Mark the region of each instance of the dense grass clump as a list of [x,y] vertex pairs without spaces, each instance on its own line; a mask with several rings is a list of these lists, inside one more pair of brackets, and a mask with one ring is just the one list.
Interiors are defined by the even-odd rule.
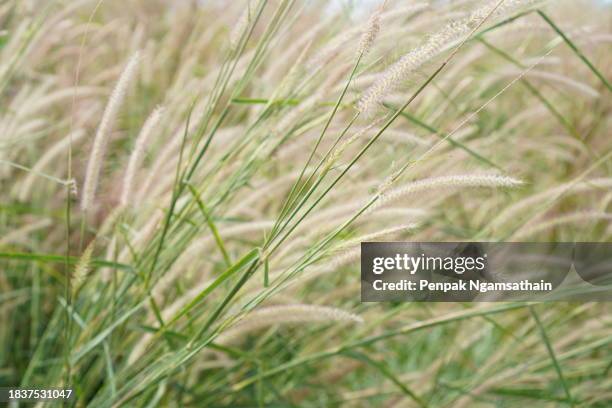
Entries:
[[610,7],[588,1],[501,0],[448,2],[388,1],[351,7],[335,1],[257,0],[210,2],[184,1],[53,1],[5,0],[0,3],[0,381],[0,387],[73,387],[76,406],[106,407],[185,406],[609,406],[612,402],[612,320],[607,303],[370,304],[360,302],[359,243],[366,240],[464,241],[612,241],[612,183]]

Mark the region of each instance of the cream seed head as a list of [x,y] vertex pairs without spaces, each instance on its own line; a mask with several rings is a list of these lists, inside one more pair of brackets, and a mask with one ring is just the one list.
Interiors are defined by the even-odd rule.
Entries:
[[366,234],[362,235],[344,243],[340,248],[350,247],[355,245],[359,245],[361,242],[365,242],[377,240],[389,235],[393,235],[398,233],[416,229],[419,225],[416,223],[407,223],[396,226],[387,228],[381,230]]
[[129,60],[120,76],[118,81],[112,92],[103,114],[101,121],[95,136],[92,149],[87,166],[81,203],[81,208],[83,212],[87,212],[93,204],[98,183],[99,176],[106,150],[107,141],[122,103],[129,87],[135,76],[140,58],[140,53],[136,52]]
[[444,188],[480,187],[489,188],[514,188],[524,184],[520,180],[507,176],[491,174],[460,175],[443,176],[425,179],[409,183],[382,194],[377,202],[367,210],[372,211],[376,208],[403,197],[419,192],[433,189]]
[[88,245],[83,252],[76,265],[73,273],[71,285],[72,287],[73,293],[76,293],[83,284],[86,278],[90,271],[91,267],[91,260],[93,252],[95,245],[95,238]]
[[217,339],[218,344],[230,344],[241,339],[244,335],[256,330],[273,325],[282,324],[298,324],[314,322],[318,322],[329,323],[334,322],[363,323],[364,321],[361,316],[333,307],[303,304],[296,304],[294,305],[284,305],[264,307],[253,311],[245,316],[238,324],[222,333]]
[[434,57],[444,46],[469,30],[468,25],[457,23],[451,23],[443,30],[429,37],[427,41],[399,59],[399,60],[388,68],[364,93],[357,104],[357,110],[363,114],[369,114],[381,101],[385,96],[395,89],[398,84],[405,80],[424,63]]
[[499,0],[494,0],[477,9],[466,18],[450,22],[441,30],[433,34],[423,43],[402,57],[384,72],[380,76],[363,94],[357,104],[358,111],[363,114],[371,114],[372,110],[391,92],[402,82],[408,80],[414,72],[426,62],[430,60],[450,46],[456,41],[469,34],[471,30],[477,26],[494,10],[491,16],[493,18],[537,2],[537,0],[510,0],[499,4]]
[[146,120],[136,140],[134,148],[129,160],[123,183],[123,187],[120,200],[121,207],[126,207],[130,204],[135,174],[143,158],[150,136],[155,130],[163,114],[164,108],[160,107],[157,107]]
[[364,56],[370,51],[371,47],[374,42],[380,31],[380,26],[381,16],[384,9],[384,2],[370,17],[367,23],[366,28],[361,37],[358,50],[358,55]]

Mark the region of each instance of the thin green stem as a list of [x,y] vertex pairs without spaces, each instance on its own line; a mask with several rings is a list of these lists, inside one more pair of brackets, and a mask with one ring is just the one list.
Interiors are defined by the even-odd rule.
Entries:
[[565,42],[570,48],[584,63],[600,80],[604,84],[608,91],[612,91],[612,86],[605,77],[601,73],[580,50],[551,19],[542,10],[537,10],[537,12],[547,24],[549,24],[558,35],[562,37]]
[[573,407],[575,405],[568,385],[563,374],[561,367],[557,359],[549,338],[546,332],[546,330],[540,319],[538,314],[533,306],[529,306],[529,310],[537,325],[540,335],[546,347],[548,353],[564,390],[566,397],[567,402]]

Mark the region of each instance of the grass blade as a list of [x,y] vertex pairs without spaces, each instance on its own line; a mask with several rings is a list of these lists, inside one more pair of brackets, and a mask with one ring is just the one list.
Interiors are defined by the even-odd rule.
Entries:
[[541,337],[546,347],[548,353],[556,371],[563,388],[566,395],[566,400],[572,407],[575,406],[569,387],[566,381],[564,376],[560,365],[557,359],[553,348],[551,344],[545,329],[534,307],[530,305],[529,310],[532,316],[535,321],[539,331]]
[[540,10],[536,11],[548,25],[549,24],[558,35],[560,35],[565,42],[571,49],[584,63],[600,80],[604,84],[608,91],[612,91],[612,86],[608,81],[603,75],[565,34],[545,13]]
[[221,252],[227,267],[231,267],[232,263],[231,259],[229,255],[221,237],[209,213],[204,204],[200,198],[198,193],[192,185],[188,184],[189,189],[197,203],[215,240],[215,241]]
[[414,401],[418,406],[426,408],[427,404],[411,390],[407,387],[404,384],[401,380],[396,377],[393,373],[384,363],[376,361],[370,358],[365,354],[353,351],[348,351],[342,353],[342,354],[350,357],[357,360],[365,363],[375,368],[382,374],[394,383],[403,393]]

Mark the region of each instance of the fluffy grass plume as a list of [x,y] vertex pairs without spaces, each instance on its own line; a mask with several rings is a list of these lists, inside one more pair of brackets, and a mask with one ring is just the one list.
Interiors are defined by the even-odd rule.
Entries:
[[134,180],[137,169],[141,162],[147,146],[149,138],[154,131],[162,116],[163,111],[163,107],[157,107],[146,120],[135,142],[132,154],[129,159],[125,175],[123,181],[120,203],[123,207],[128,206],[131,202]]
[[[360,244],[363,240],[426,241],[612,241],[612,140],[610,136],[611,7],[594,0],[341,1],[267,0],[210,1],[116,0],[46,1],[5,0],[0,3],[0,186],[0,286],[0,387],[75,389],[71,407],[341,407],[610,406],[612,327],[609,303],[361,303]],[[57,406],[57,402],[41,401],[38,406]]]
[[126,94],[129,86],[132,82],[138,66],[140,55],[137,53],[130,57],[115,86],[111,94],[103,114],[98,128],[96,132],[88,162],[82,190],[81,207],[84,213],[90,209],[94,202],[96,190],[98,186],[99,175],[105,156],[109,136]]

